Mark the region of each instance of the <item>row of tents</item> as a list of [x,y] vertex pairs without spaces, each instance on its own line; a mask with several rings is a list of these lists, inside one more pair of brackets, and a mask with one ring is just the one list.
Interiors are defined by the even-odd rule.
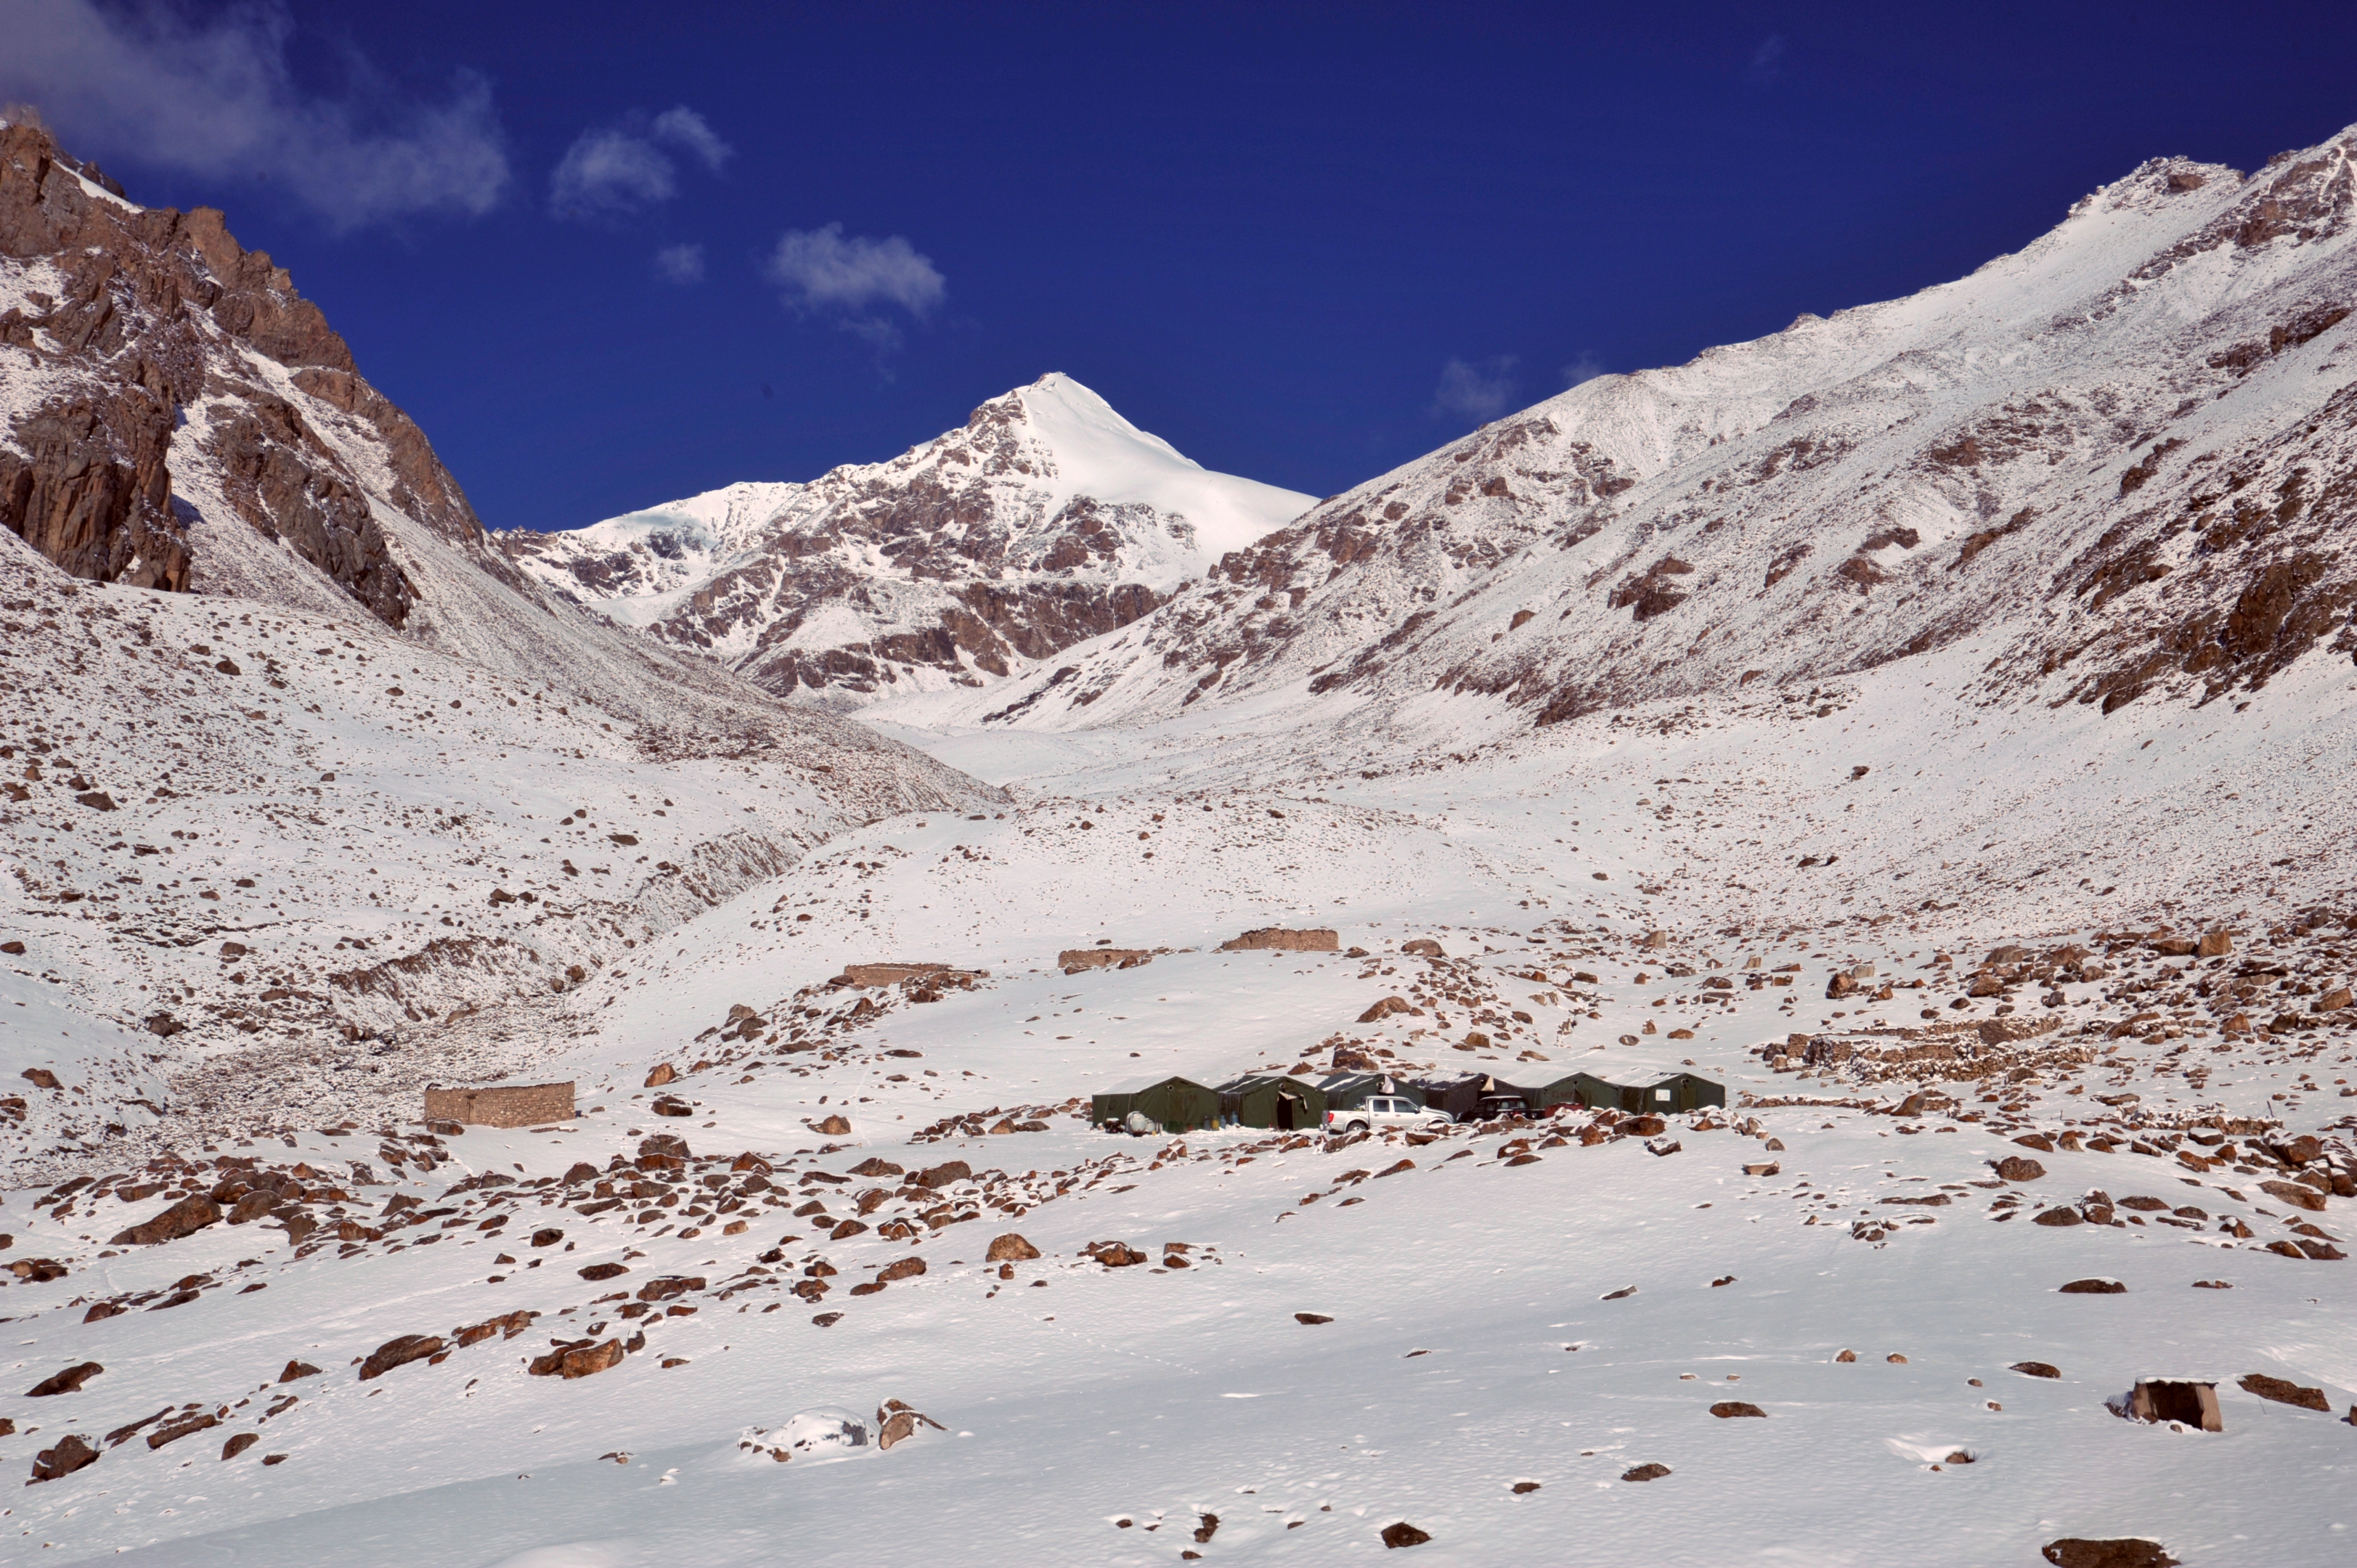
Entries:
[[1461,1122],[1493,1120],[1509,1115],[1543,1116],[1566,1104],[1637,1113],[1669,1113],[1727,1104],[1725,1087],[1691,1072],[1681,1072],[1641,1085],[1615,1084],[1582,1070],[1535,1085],[1515,1085],[1485,1074],[1402,1079],[1372,1072],[1339,1072],[1309,1079],[1276,1072],[1246,1073],[1211,1087],[1182,1076],[1135,1079],[1092,1096],[1092,1120],[1097,1126],[1122,1125],[1135,1113],[1173,1133],[1240,1126],[1308,1132],[1324,1126],[1329,1111],[1352,1111],[1373,1095],[1404,1096]]

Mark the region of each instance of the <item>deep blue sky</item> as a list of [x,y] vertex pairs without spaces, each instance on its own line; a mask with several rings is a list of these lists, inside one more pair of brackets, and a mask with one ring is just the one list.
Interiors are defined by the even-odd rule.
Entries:
[[[1561,390],[1569,366],[1632,370],[1955,276],[2050,228],[2074,199],[2154,155],[2184,154],[2247,167],[2357,121],[2357,5],[1290,7],[533,5],[409,0],[398,6],[292,5],[284,79],[259,91],[262,154],[201,156],[61,84],[41,97],[54,124],[154,203],[221,205],[247,245],[271,251],[350,341],[365,373],[418,419],[492,527],[561,528],[740,478],[791,478],[895,454],[1048,369],[1069,371],[1205,465],[1325,495],[1431,448],[1480,421],[1482,390],[1517,407]],[[493,137],[510,177],[483,212],[425,211],[361,218],[321,181],[305,113],[357,104],[344,124],[402,127],[416,104],[447,103],[458,70],[480,75],[473,126]],[[903,239],[941,277],[938,303],[892,304],[789,306],[765,269],[783,235],[835,223],[845,241]],[[585,130],[619,129],[669,161],[673,195],[597,219],[553,212],[552,173]],[[650,117],[684,105],[735,151],[714,175],[685,136],[660,137]],[[125,13],[78,0],[0,0],[117,27]],[[665,281],[658,249],[701,245],[701,282]],[[235,93],[235,70],[210,57],[182,86]],[[148,38],[146,67],[171,71],[190,41]],[[1441,393],[1450,360],[1474,370],[1457,398]],[[199,30],[220,9],[182,6]]]

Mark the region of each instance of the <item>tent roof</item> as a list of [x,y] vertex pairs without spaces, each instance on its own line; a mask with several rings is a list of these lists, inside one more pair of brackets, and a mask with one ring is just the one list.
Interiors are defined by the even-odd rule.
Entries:
[[1181,1073],[1163,1073],[1149,1076],[1135,1077],[1092,1090],[1095,1095],[1137,1094],[1174,1080],[1182,1081],[1194,1088],[1211,1090],[1210,1081]]

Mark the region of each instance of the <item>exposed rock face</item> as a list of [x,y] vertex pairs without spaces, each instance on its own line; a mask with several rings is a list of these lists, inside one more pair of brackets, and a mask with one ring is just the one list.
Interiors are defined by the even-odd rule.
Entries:
[[1175,585],[1300,512],[1312,498],[1202,470],[1125,421],[1079,382],[1053,374],[975,409],[965,424],[886,463],[842,467],[809,484],[742,484],[567,533],[500,532],[498,543],[540,580],[662,640],[711,651],[773,693],[821,692],[845,704],[907,684],[981,686],[1082,640],[1124,627],[1162,604]]
[[[235,522],[285,546],[390,627],[407,623],[421,592],[371,506],[387,504],[512,582],[461,492],[414,424],[359,376],[347,345],[265,253],[243,251],[214,209],[139,209],[88,175],[38,127],[0,125],[0,376],[20,413],[0,442],[0,522],[76,577],[178,591],[199,587],[219,545],[206,532]],[[374,490],[361,467],[377,468]]]
[[1978,637],[1996,644],[1971,693],[2116,710],[2147,693],[2197,704],[2263,685],[2311,650],[2356,654],[2357,558],[2339,545],[2357,488],[2357,128],[2252,174],[2158,158],[2086,199],[2050,234],[1954,283],[1706,352],[1686,365],[1594,380],[1330,499],[1216,566],[1121,637],[1071,650],[1056,671],[1024,671],[1007,692],[929,706],[928,721],[1076,727],[1161,720],[1195,703],[1263,696],[1297,682],[1396,707],[1437,691],[1496,697],[1533,725],[1681,695],[1800,688]]

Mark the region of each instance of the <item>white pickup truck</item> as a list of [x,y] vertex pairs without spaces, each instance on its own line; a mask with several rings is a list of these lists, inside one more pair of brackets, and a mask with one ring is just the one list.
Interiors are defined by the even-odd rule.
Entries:
[[1329,1109],[1324,1130],[1330,1134],[1363,1132],[1384,1128],[1430,1130],[1450,1126],[1451,1119],[1447,1113],[1418,1102],[1408,1095],[1394,1093],[1372,1095],[1351,1109]]

